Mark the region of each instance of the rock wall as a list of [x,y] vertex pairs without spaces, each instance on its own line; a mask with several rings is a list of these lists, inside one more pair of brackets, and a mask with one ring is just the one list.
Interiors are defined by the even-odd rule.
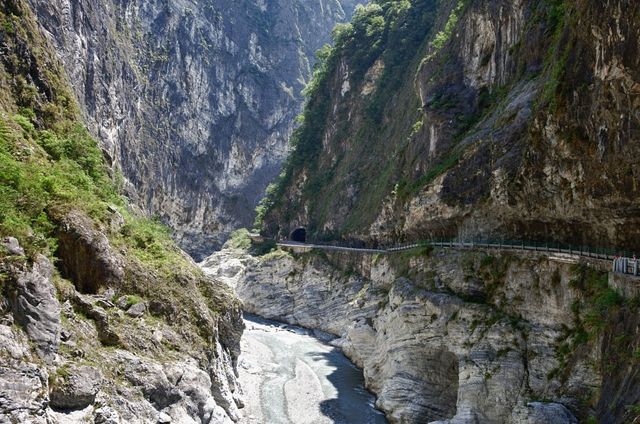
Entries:
[[[315,252],[298,255],[278,252],[255,258],[241,251],[229,249],[213,255],[201,264],[206,271],[234,286],[247,311],[271,318],[329,332],[340,337],[338,344],[350,358],[363,368],[367,385],[378,397],[377,406],[386,412],[392,423],[582,423],[591,417],[613,422],[632,420],[636,413],[627,408],[626,416],[612,417],[610,411],[640,402],[640,391],[626,389],[630,383],[626,377],[602,377],[638,365],[624,353],[618,371],[610,371],[601,349],[608,351],[608,339],[620,337],[630,344],[616,347],[629,355],[640,342],[634,330],[615,330],[622,325],[615,306],[600,320],[613,323],[606,329],[597,330],[583,323],[593,312],[592,301],[582,285],[584,271],[591,276],[583,280],[598,281],[606,287],[607,275],[581,267],[573,258],[457,251],[409,252],[381,256]],[[616,398],[607,410],[601,410],[597,402],[602,389],[603,404],[612,399],[608,393],[625,393],[626,399]]]
[[238,421],[243,402],[236,378],[236,365],[243,326],[239,301],[227,286],[203,275],[191,258],[171,241],[167,229],[144,217],[121,196],[96,141],[88,134],[62,68],[50,43],[42,35],[27,0],[4,0],[0,6],[0,423],[93,423],[97,424],[160,423],[230,423]]
[[0,259],[0,272],[3,276],[2,296],[0,306],[0,422],[51,423],[92,422],[106,424],[176,422],[209,423],[232,423],[238,421],[243,403],[235,369],[242,324],[239,310],[231,306],[235,303],[231,296],[217,298],[227,304],[225,313],[214,320],[203,311],[203,333],[209,333],[211,341],[204,343],[188,324],[171,325],[162,318],[171,302],[155,303],[120,295],[112,288],[100,295],[85,295],[54,275],[54,265],[45,257],[40,255],[31,266],[25,257],[18,254]]
[[[607,2],[527,1],[474,0],[440,2],[436,11],[428,9],[429,2],[414,0],[405,12],[396,12],[388,1],[377,0],[378,7],[354,19],[353,30],[331,58],[315,108],[309,110],[309,135],[298,148],[265,216],[265,233],[287,236],[296,226],[305,225],[311,238],[335,240],[339,238],[388,243],[435,238],[479,238],[548,241],[632,250],[637,248],[637,210],[638,140],[640,122],[634,112],[640,100],[638,68],[639,7],[624,0]],[[420,18],[427,33],[414,33],[404,22]],[[377,22],[385,22],[386,28],[379,37],[368,37]],[[415,35],[422,42],[410,44]]]
[[31,0],[31,4],[42,29],[51,41],[67,72],[90,129],[99,140],[115,169],[122,174],[136,203],[171,226],[180,245],[194,256],[200,257],[219,247],[231,230],[252,225],[254,209],[266,186],[278,173],[288,149],[287,142],[302,102],[301,91],[310,76],[315,51],[329,40],[329,34],[335,23],[349,19],[355,5],[353,0],[324,0],[311,2],[295,0],[261,1],[141,1]]

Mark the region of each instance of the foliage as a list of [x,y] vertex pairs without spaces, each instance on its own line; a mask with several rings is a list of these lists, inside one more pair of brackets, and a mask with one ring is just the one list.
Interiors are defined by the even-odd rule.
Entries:
[[565,0],[545,0],[541,3],[543,3],[546,9],[547,17],[547,23],[548,31],[552,33],[557,31],[564,23],[565,16],[567,11]]
[[334,47],[325,46],[317,52],[318,60],[315,66],[313,78],[304,91],[307,100],[300,125],[294,132],[291,139],[292,152],[274,186],[269,187],[265,198],[257,208],[256,227],[262,228],[264,217],[284,203],[285,193],[294,176],[304,168],[309,170],[309,179],[305,187],[305,195],[317,195],[317,190],[325,187],[336,178],[335,169],[321,169],[318,164],[328,114],[331,103],[331,85],[336,75],[340,61],[345,61],[349,67],[349,78],[356,82],[362,81],[366,72],[380,58],[385,65],[383,73],[379,78],[376,89],[367,103],[368,125],[374,135],[386,107],[403,82],[409,79],[404,74],[416,68],[409,66],[420,50],[426,36],[431,29],[437,3],[431,0],[376,0],[365,6],[358,6],[351,23],[337,25],[332,32]]
[[594,339],[603,329],[607,322],[608,317],[612,309],[623,304],[623,297],[616,291],[608,285],[608,277],[606,273],[602,273],[585,266],[573,266],[574,277],[570,282],[570,286],[578,291],[582,294],[584,301],[574,304],[574,311],[576,326],[579,330],[583,329],[588,335],[588,339]]
[[254,243],[250,251],[251,254],[255,256],[264,256],[272,253],[278,250],[277,244],[276,244],[275,240],[271,239],[267,239],[261,243]]
[[237,230],[232,233],[229,239],[226,244],[230,247],[233,248],[246,250],[251,247],[251,240],[249,236],[249,231],[243,228]]
[[[581,352],[581,347],[597,340],[606,328],[612,316],[624,306],[625,300],[620,294],[608,285],[608,274],[580,264],[572,267],[573,277],[569,283],[571,287],[580,293],[580,297],[572,303],[571,308],[574,318],[573,328],[563,328],[563,334],[558,338],[555,350],[560,363],[559,367],[550,374],[549,378],[555,378],[559,373],[561,378],[566,378],[570,370],[569,364],[575,356]],[[552,279],[558,278],[552,275]]]
[[144,301],[140,296],[134,295],[127,295],[126,297],[125,308],[127,309],[132,306],[143,302]]
[[124,210],[125,225],[120,230],[119,234],[112,235],[114,243],[127,248],[137,259],[166,275],[172,275],[180,268],[188,267],[188,262],[184,255],[177,247],[171,237],[171,230],[160,222],[158,218],[152,219],[136,215]]
[[56,250],[53,232],[55,225],[50,215],[53,210],[76,208],[84,210],[94,217],[103,216],[108,203],[121,203],[115,192],[101,158],[101,152],[85,130],[73,122],[65,121],[56,124],[53,130],[36,130],[32,120],[22,115],[16,115],[13,120],[20,126],[20,130],[11,122],[0,118],[0,235],[14,235],[30,253],[41,251],[51,254]]
[[[59,218],[70,210],[82,211],[95,221],[97,227],[105,227],[112,215],[107,209],[116,207],[123,216],[125,224],[118,233],[108,234],[114,246],[125,249],[141,262],[152,269],[171,274],[191,265],[171,239],[169,230],[156,220],[151,220],[131,212],[118,192],[122,177],[108,169],[99,146],[81,123],[79,113],[65,82],[61,77],[64,73],[51,55],[25,3],[13,0],[0,5],[0,21],[14,22],[15,32],[0,26],[0,36],[4,48],[0,68],[0,79],[11,82],[0,88],[0,236],[12,236],[17,238],[30,257],[40,252],[51,257],[55,256],[57,246],[56,233]],[[36,83],[31,76],[36,69],[40,80]]]
[[450,14],[443,30],[437,33],[434,39],[431,43],[431,47],[436,51],[438,51],[443,48],[446,43],[451,37],[453,30],[457,24],[461,13],[465,5],[465,0],[459,0],[457,6],[452,10]]
[[573,46],[564,38],[565,23],[568,10],[564,0],[544,0],[542,3],[543,12],[546,17],[546,24],[547,32],[551,34],[552,43],[544,64],[547,77],[541,96],[540,105],[547,105],[551,111],[555,111],[558,107],[556,94],[561,86],[561,82],[564,75],[568,60]]

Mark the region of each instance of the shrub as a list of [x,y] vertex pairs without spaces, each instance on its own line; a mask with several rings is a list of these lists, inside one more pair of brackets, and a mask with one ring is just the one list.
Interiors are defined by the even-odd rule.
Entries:
[[243,228],[237,230],[232,233],[229,239],[226,244],[230,247],[233,248],[246,250],[250,248],[252,243],[249,237],[249,231]]
[[127,309],[132,306],[143,302],[144,301],[140,296],[134,295],[127,295],[126,297],[125,308],[127,308]]

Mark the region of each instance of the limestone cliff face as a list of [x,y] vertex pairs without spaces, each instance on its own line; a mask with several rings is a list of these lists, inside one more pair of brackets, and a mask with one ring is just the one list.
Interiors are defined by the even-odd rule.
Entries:
[[52,45],[42,36],[27,0],[4,0],[0,5],[0,423],[93,423],[100,424],[151,423],[232,423],[239,420],[239,409],[243,406],[242,393],[236,381],[236,365],[243,326],[240,304],[228,287],[203,275],[189,256],[177,247],[164,228],[145,218],[120,196],[99,148],[83,125],[79,110]]
[[[296,226],[306,225],[312,238],[396,241],[437,237],[484,237],[555,241],[599,247],[638,248],[637,219],[638,139],[640,124],[637,115],[640,81],[638,51],[640,8],[630,1],[593,2],[468,0],[439,2],[413,1],[407,11],[399,12],[384,0],[354,19],[353,27],[330,58],[317,101],[311,101],[308,113],[315,124],[309,124],[278,188],[268,203],[265,225],[267,233],[286,235]],[[421,21],[425,30],[420,34],[405,22]],[[373,36],[378,21],[386,23],[378,37]],[[330,92],[330,96],[323,104],[319,98]]]
[[[367,386],[378,395],[377,404],[393,423],[578,423],[597,416],[597,422],[632,422],[638,412],[630,406],[640,402],[640,391],[628,385],[637,380],[638,363],[630,356],[640,341],[637,330],[629,327],[637,318],[637,308],[618,299],[607,313],[602,313],[595,298],[607,292],[607,275],[578,266],[574,258],[457,251],[413,252],[380,256],[314,252],[296,255],[279,252],[256,258],[236,250],[222,250],[201,263],[206,271],[234,286],[247,311],[341,336],[338,345],[364,370]],[[612,350],[618,350],[616,366],[610,362]],[[617,287],[634,288],[634,282],[620,282]],[[611,340],[618,339],[615,349],[610,346]],[[603,291],[594,297],[596,285]]]
[[349,19],[356,1],[321,0],[312,2],[295,0],[261,1],[143,1],[31,0],[31,4],[42,29],[49,37],[68,74],[90,129],[101,142],[115,169],[120,170],[131,187],[130,193],[139,205],[171,226],[180,245],[193,255],[200,256],[217,248],[233,228],[252,225],[254,207],[263,194],[267,183],[277,175],[288,149],[287,140],[292,130],[294,117],[300,112],[301,91],[310,75],[315,51],[329,40],[329,34],[335,23]]

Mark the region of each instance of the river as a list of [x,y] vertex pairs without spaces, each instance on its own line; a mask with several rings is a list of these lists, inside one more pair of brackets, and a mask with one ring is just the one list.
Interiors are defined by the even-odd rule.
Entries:
[[242,351],[238,367],[246,404],[242,424],[387,424],[384,414],[374,408],[375,397],[365,389],[362,371],[349,361],[341,352],[307,330],[245,314],[246,329],[241,341]]

